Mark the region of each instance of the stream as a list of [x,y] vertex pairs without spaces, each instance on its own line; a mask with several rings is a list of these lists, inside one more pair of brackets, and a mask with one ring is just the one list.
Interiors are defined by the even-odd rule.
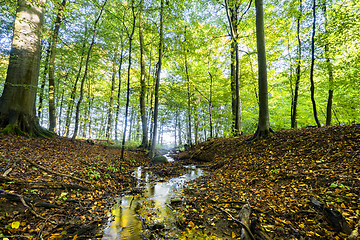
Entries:
[[[175,239],[179,237],[180,231],[176,226],[176,219],[172,211],[171,202],[181,200],[181,191],[187,182],[195,179],[203,174],[203,171],[195,166],[184,166],[187,170],[184,175],[164,181],[163,179],[156,178],[147,168],[139,167],[134,171],[133,175],[138,181],[136,189],[140,190],[139,193],[134,193],[122,196],[112,208],[111,215],[105,228],[103,238],[104,240],[117,239],[154,239]],[[174,160],[167,156],[168,160],[172,161]]]

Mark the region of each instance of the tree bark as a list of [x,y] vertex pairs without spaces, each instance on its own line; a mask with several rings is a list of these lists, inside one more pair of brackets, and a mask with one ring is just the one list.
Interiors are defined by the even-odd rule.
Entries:
[[55,93],[55,65],[56,51],[58,40],[58,38],[62,17],[67,0],[63,0],[60,6],[59,6],[54,29],[50,50],[49,71],[49,89],[48,93],[49,99],[49,131],[56,132],[56,114]]
[[159,93],[160,77],[162,64],[163,50],[164,35],[163,32],[164,25],[163,21],[164,9],[164,2],[165,1],[161,0],[160,13],[160,32],[159,36],[160,38],[158,51],[159,51],[158,61],[157,66],[156,73],[155,92],[154,90],[155,95],[154,104],[154,115],[153,120],[154,124],[153,129],[153,134],[152,138],[151,147],[149,154],[150,157],[153,158],[155,154],[156,141],[157,135],[158,114],[159,97]]
[[268,98],[267,76],[266,53],[265,42],[264,23],[263,4],[263,0],[255,0],[256,12],[256,30],[257,44],[258,66],[258,74],[259,96],[259,111],[258,128],[256,132],[252,138],[261,138],[269,136],[271,130],[270,129],[269,119]]
[[316,19],[316,0],[313,0],[313,25],[311,43],[311,60],[310,77],[310,81],[311,85],[310,89],[311,93],[311,100],[313,109],[313,113],[315,121],[317,125],[317,127],[321,127],[321,125],[318,119],[316,104],[315,97],[314,75],[314,71],[315,53],[315,39]]
[[45,1],[38,1],[38,5],[27,0],[19,0],[15,18],[13,39],[6,79],[2,95],[0,98],[0,127],[5,127],[3,130],[4,133],[9,133],[26,134],[44,136],[50,136],[50,133],[40,127],[38,119],[36,117],[36,93],[38,82],[40,63],[40,58],[43,18]]
[[143,0],[141,0],[140,5],[139,24],[139,31],[140,53],[140,83],[141,87],[140,90],[140,109],[142,128],[142,141],[140,147],[146,149],[148,146],[148,130],[147,126],[146,107],[145,101],[146,95],[146,90],[145,69],[145,59],[144,48],[143,29],[142,14],[143,12],[144,4]]

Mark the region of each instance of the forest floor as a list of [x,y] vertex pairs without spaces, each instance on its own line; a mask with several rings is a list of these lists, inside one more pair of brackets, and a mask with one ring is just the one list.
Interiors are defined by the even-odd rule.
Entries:
[[71,141],[69,138],[55,137],[51,139],[31,138],[19,136],[7,136],[0,134],[0,238],[19,239],[72,239],[83,238],[92,239],[100,237],[99,226],[103,226],[108,216],[114,198],[130,188],[134,184],[134,180],[130,172],[137,166],[144,166],[149,165],[150,161],[141,150],[125,150],[125,161],[119,161],[121,150],[107,147],[99,142],[80,140]]
[[[183,202],[175,202],[172,206],[177,212],[179,226],[184,230],[184,239],[240,239],[241,231],[238,214],[245,204],[251,205],[253,222],[271,239],[344,239],[349,235],[340,231],[349,233],[359,227],[360,215],[360,125],[321,128],[308,128],[275,132],[269,139],[252,142],[246,141],[250,136],[243,136],[235,138],[216,138],[197,145],[189,151],[180,153],[176,157],[180,160],[167,165],[162,164],[153,166],[142,150],[128,149],[125,153],[125,161],[119,161],[121,152],[117,148],[103,146],[100,142],[74,141],[59,137],[44,139],[0,135],[0,238],[17,239],[95,239],[101,237],[101,230],[106,222],[115,198],[126,191],[132,191],[135,181],[130,172],[137,166],[151,166],[153,173],[163,178],[177,176],[183,173],[181,164],[197,164],[207,171],[206,175],[189,183],[183,192],[184,198]],[[327,222],[323,213],[327,211],[339,218],[338,210],[346,221],[347,228],[340,228]],[[315,199],[325,204],[320,211],[311,201]]]
[[[183,194],[186,201],[177,208],[183,215],[189,235],[198,236],[212,236],[216,239],[240,239],[241,231],[238,214],[245,204],[250,205],[252,211],[251,218],[270,239],[360,239],[357,235],[360,221],[360,125],[319,128],[306,128],[295,130],[287,130],[275,132],[270,138],[253,142],[247,140],[251,136],[243,136],[235,138],[218,138],[199,144],[189,151],[180,153],[177,157],[181,159],[191,159],[202,164],[202,168],[208,171],[207,175],[197,179],[189,184]],[[325,203],[320,208],[318,202]],[[346,220],[341,222],[341,214]],[[347,238],[351,232],[353,237]]]

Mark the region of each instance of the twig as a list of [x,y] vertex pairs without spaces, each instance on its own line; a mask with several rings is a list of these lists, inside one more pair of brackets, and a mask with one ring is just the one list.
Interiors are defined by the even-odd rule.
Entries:
[[233,220],[246,230],[252,240],[255,240],[255,238],[252,233],[250,229],[247,227],[249,226],[247,226],[240,221],[236,219],[232,216],[232,214],[225,210],[217,206],[214,206],[218,209],[224,213],[225,213]]

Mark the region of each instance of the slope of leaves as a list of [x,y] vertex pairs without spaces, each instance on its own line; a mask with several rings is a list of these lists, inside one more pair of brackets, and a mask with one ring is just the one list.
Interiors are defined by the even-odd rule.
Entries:
[[310,200],[314,198],[341,212],[352,230],[359,223],[360,191],[360,125],[320,128],[308,128],[275,132],[271,138],[254,142],[245,141],[250,136],[244,136],[237,138],[220,138],[211,140],[196,146],[191,150],[178,155],[179,159],[190,158],[199,162],[206,162],[204,168],[209,171],[208,175],[196,180],[185,189],[184,194],[187,201],[179,210],[183,215],[189,231],[197,232],[201,231],[210,236],[216,234],[215,238],[228,239],[239,238],[241,227],[219,209],[225,210],[236,217],[243,205],[248,202],[253,210],[253,217],[259,221],[269,236],[273,239],[345,239],[347,234],[336,232],[326,221],[323,215],[314,209]]
[[[81,236],[97,236],[98,226],[102,226],[107,216],[112,198],[133,184],[133,179],[130,175],[131,170],[136,166],[143,165],[148,165],[149,161],[143,152],[135,150],[125,152],[125,161],[120,161],[120,150],[106,147],[100,144],[80,140],[72,141],[66,138],[56,137],[52,139],[32,139],[25,137],[0,135],[0,186],[0,190],[20,195],[24,197],[38,200],[56,205],[58,208],[44,208],[28,202],[29,208],[22,203],[7,199],[4,192],[0,192],[0,237],[15,237],[27,239],[31,238],[52,239],[75,239]],[[69,187],[69,185],[58,187],[57,183],[76,184],[82,186],[84,190]],[[5,179],[1,177],[10,167],[14,167]],[[45,187],[40,186],[45,183]]]

